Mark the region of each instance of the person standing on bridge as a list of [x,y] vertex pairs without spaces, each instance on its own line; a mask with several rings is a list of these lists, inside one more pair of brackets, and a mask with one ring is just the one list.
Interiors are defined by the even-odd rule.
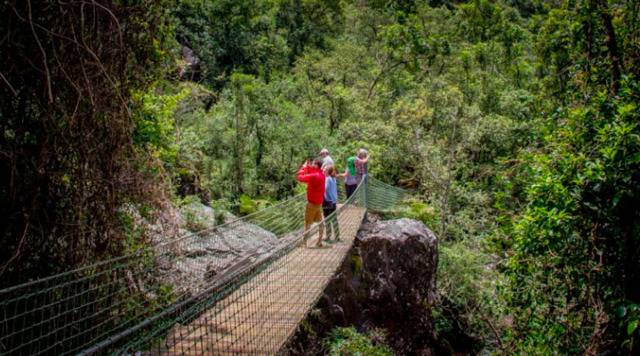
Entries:
[[320,156],[322,159],[322,167],[323,173],[329,166],[333,167],[334,166],[334,162],[327,148],[323,148],[320,152]]
[[345,187],[347,199],[354,193],[358,185],[362,180],[367,171],[367,164],[369,157],[367,150],[363,149],[360,149],[356,156],[352,156],[347,159],[347,166],[345,171],[343,175],[345,178]]
[[332,233],[336,242],[340,240],[340,234],[338,221],[335,213],[337,205],[337,199],[338,195],[337,190],[336,176],[337,176],[335,168],[332,165],[324,169],[325,179],[325,191],[323,205],[323,211],[326,228],[326,241],[330,241]]
[[[317,157],[311,164],[308,159],[303,166],[299,170],[297,174],[297,181],[307,184],[307,203],[305,208],[303,241],[306,246],[309,229],[314,222],[322,222],[322,205],[324,199],[325,187],[325,175],[321,169],[323,160]],[[324,225],[321,223],[319,226],[319,237],[316,245],[321,248],[324,229]]]
[[367,164],[369,160],[369,155],[367,150],[361,148],[358,152],[357,157],[355,161],[356,179],[357,184],[360,184],[363,178],[367,173]]
[[357,158],[356,156],[352,156],[347,158],[345,171],[343,175],[345,178],[345,184],[346,198],[348,199],[353,193],[357,187],[356,174],[355,162]]

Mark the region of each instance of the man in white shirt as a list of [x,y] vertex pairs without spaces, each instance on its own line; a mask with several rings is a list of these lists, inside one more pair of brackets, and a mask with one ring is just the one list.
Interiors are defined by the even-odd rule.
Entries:
[[334,166],[334,162],[332,158],[331,158],[329,154],[329,150],[325,148],[323,148],[320,152],[320,156],[321,156],[323,161],[322,168],[320,168],[324,171],[327,167]]

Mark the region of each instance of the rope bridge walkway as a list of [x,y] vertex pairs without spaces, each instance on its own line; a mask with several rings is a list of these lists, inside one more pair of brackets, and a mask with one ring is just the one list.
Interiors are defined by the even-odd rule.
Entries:
[[[157,246],[142,248],[134,253],[0,291],[0,355],[79,354],[219,355],[228,354],[278,354],[318,299],[347,254],[367,211],[386,211],[404,198],[406,192],[368,176],[349,199],[344,199],[344,192],[340,191],[341,204],[333,216],[337,223],[340,241],[316,249],[305,246],[316,243],[319,225],[312,227],[308,241],[302,239],[303,215],[306,198],[303,194],[241,218]],[[255,243],[247,245],[248,237]]]

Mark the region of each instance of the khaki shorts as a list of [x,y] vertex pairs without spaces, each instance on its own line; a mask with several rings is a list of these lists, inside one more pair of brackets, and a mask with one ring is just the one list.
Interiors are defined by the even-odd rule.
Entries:
[[308,202],[305,209],[305,225],[310,225],[315,222],[319,222],[322,221],[323,216],[322,207],[323,206],[314,204]]

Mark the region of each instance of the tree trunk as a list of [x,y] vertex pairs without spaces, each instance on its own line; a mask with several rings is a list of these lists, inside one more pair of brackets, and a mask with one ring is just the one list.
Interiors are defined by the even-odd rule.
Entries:
[[612,20],[607,3],[602,0],[592,0],[592,3],[598,11],[607,35],[606,44],[611,62],[611,90],[614,95],[618,92],[620,84],[622,65],[622,61],[621,54],[618,47],[617,40],[614,27],[613,28]]
[[243,110],[242,106],[242,94],[238,91],[235,95],[240,96],[236,98],[236,104],[234,116],[235,116],[235,141],[233,146],[234,164],[234,170],[233,175],[235,179],[234,186],[234,194],[238,197],[243,193],[242,184],[242,163],[240,141],[242,139],[240,131],[240,117]]
[[261,194],[261,185],[263,174],[261,165],[263,157],[264,151],[264,139],[258,125],[256,125],[255,129],[257,141],[256,154],[255,159],[256,171],[256,175],[258,179],[257,186],[257,195]]

